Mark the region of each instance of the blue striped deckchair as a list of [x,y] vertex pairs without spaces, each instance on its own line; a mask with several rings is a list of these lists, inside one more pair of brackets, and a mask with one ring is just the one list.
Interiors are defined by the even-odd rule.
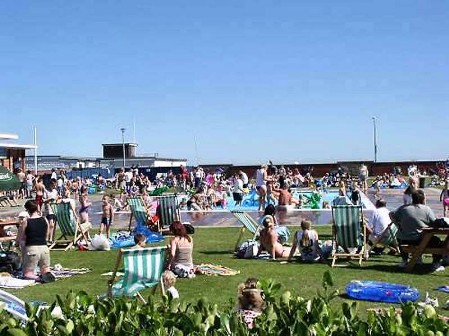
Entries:
[[[60,203],[53,203],[50,205],[56,217],[57,223],[61,232],[61,236],[57,239],[50,245],[49,249],[53,249],[55,250],[62,249],[66,251],[79,241],[84,238],[87,242],[89,239],[89,232],[87,226],[85,230],[82,230],[80,224],[71,207],[69,203],[62,202]],[[55,248],[62,245],[66,248]]]
[[159,218],[159,229],[162,230],[165,226],[169,226],[175,221],[180,221],[181,219],[178,207],[177,198],[176,194],[168,194],[164,195],[155,197],[158,203],[157,210],[157,214]]
[[[118,253],[115,266],[112,277],[108,282],[108,294],[110,297],[123,296],[137,296],[141,301],[145,303],[145,301],[139,292],[144,289],[155,287],[160,284],[162,293],[164,295],[164,288],[162,280],[162,274],[164,270],[167,247],[152,247],[154,248],[130,249],[121,249]],[[123,256],[124,264],[124,274],[120,281],[114,284],[114,281]]]
[[336,260],[339,258],[357,258],[360,266],[366,250],[366,228],[363,219],[362,207],[358,205],[338,205],[336,206],[332,206],[333,230],[333,236],[332,267],[337,266],[345,266],[343,265],[336,265]]
[[137,196],[135,197],[129,197],[127,198],[127,202],[129,206],[131,211],[129,225],[129,231],[131,231],[131,227],[132,219],[134,216],[136,223],[140,223],[146,226],[148,221],[149,216],[149,212],[141,196]]
[[242,225],[237,241],[234,248],[236,250],[238,250],[241,239],[246,229],[247,230],[254,236],[251,238],[256,239],[257,235],[258,237],[260,225],[246,212],[239,210],[234,210],[230,212],[237,218],[237,219]]

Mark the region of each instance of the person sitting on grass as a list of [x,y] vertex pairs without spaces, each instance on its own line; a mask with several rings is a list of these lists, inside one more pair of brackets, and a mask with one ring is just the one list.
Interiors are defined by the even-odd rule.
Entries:
[[195,271],[192,258],[193,246],[193,240],[187,233],[185,226],[179,221],[174,221],[170,226],[170,231],[174,237],[170,240],[169,247],[169,253],[168,270],[171,270],[177,277],[186,278],[190,278],[195,276]]
[[290,249],[284,246],[278,242],[278,236],[276,232],[274,221],[273,217],[268,215],[264,217],[263,224],[263,228],[260,233],[260,239],[261,249],[259,249],[259,255],[263,249],[264,250],[267,251],[272,259],[274,260],[277,258],[285,258],[290,254]]
[[258,281],[256,278],[249,278],[243,283],[239,284],[238,289],[238,311],[250,329],[254,327],[254,319],[261,315],[262,311],[267,306],[262,295],[262,291],[257,287]]
[[322,253],[319,244],[319,239],[317,231],[311,229],[312,222],[308,220],[302,220],[301,225],[302,230],[298,230],[295,234],[293,244],[288,259],[289,261],[292,260],[297,248],[301,253],[300,257],[302,261],[317,261],[321,259]]
[[279,243],[284,244],[287,242],[290,236],[290,232],[287,226],[278,225],[278,222],[276,216],[276,207],[272,204],[268,204],[265,209],[264,212],[264,216],[260,217],[258,221],[260,225],[263,225],[263,220],[264,220],[266,216],[271,216],[273,220],[275,225],[275,229],[278,236],[278,239]]

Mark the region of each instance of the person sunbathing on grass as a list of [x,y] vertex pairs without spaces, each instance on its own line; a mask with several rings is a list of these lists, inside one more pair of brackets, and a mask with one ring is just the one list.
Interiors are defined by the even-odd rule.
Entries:
[[276,232],[273,216],[265,216],[263,223],[264,228],[260,231],[260,239],[261,249],[259,249],[259,255],[262,250],[266,250],[274,261],[277,258],[284,258],[288,256],[290,252],[290,249],[285,247],[278,242],[278,236]]

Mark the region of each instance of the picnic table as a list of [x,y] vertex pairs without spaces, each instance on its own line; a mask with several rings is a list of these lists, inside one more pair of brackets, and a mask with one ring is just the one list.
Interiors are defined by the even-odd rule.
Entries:
[[[449,228],[433,228],[429,227],[422,230],[423,234],[423,237],[419,245],[404,245],[400,247],[404,252],[411,253],[412,257],[405,270],[407,272],[411,272],[419,259],[424,253],[431,254],[436,254],[445,255],[449,254]],[[426,247],[434,235],[440,235],[445,237],[441,247]]]

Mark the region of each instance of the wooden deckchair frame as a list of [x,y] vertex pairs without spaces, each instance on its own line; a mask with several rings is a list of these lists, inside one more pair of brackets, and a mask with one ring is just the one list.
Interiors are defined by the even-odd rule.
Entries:
[[235,244],[234,248],[235,252],[239,248],[239,244],[242,238],[245,231],[247,230],[251,233],[253,234],[253,240],[254,238],[255,240],[258,235],[260,230],[260,226],[258,222],[253,219],[248,213],[241,210],[234,210],[230,212],[237,218],[237,219],[242,225],[241,229],[240,230],[238,238]]
[[149,216],[149,211],[145,204],[144,199],[140,196],[133,196],[127,198],[127,204],[128,204],[131,211],[129,222],[129,231],[131,231],[131,226],[133,217],[135,218],[136,222],[139,221],[143,221],[143,223],[141,224],[147,225],[147,222],[150,215]]
[[[52,243],[49,247],[49,249],[56,250],[62,250],[67,251],[79,241],[83,238],[86,242],[90,240],[89,239],[88,229],[87,231],[83,231],[80,223],[74,212],[71,217],[70,212],[73,211],[71,207],[70,203],[60,202],[62,203],[54,203],[50,205],[55,215],[57,220],[57,224],[61,232],[61,236]],[[59,248],[59,246],[64,244],[65,248]]]

